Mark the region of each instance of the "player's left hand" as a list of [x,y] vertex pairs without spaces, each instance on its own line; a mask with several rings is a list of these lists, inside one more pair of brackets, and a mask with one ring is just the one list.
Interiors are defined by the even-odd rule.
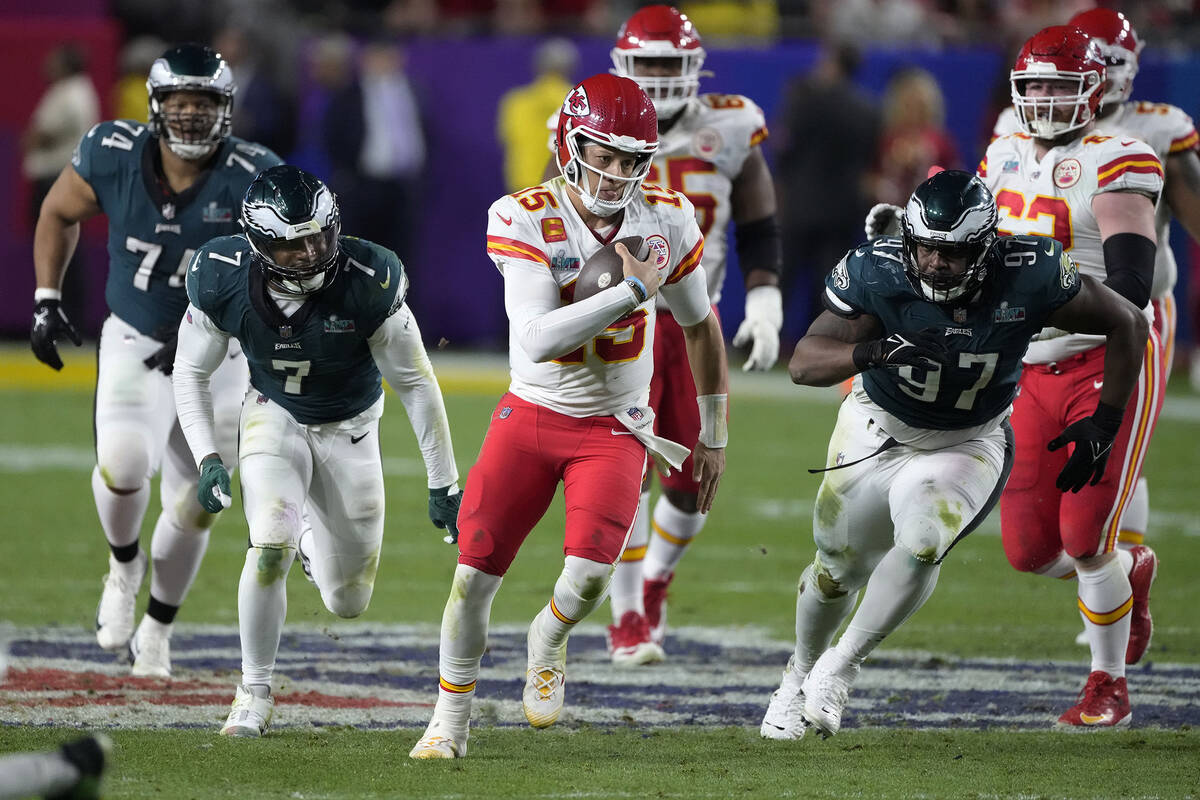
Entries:
[[60,300],[46,298],[36,302],[31,333],[31,346],[36,358],[56,370],[62,370],[63,363],[57,349],[57,340],[68,338],[76,346],[82,346],[82,339],[62,308]]
[[162,344],[160,348],[142,361],[149,370],[159,370],[168,376],[172,375],[177,345],[178,332],[176,328]]
[[707,447],[701,443],[697,443],[692,453],[693,467],[693,480],[699,484],[697,499],[697,511],[707,513],[712,507],[717,489],[725,468],[725,452],[724,448],[715,449]]
[[205,456],[200,465],[200,478],[197,489],[197,498],[201,506],[210,513],[215,514],[231,506],[232,502],[230,476],[218,455],[214,453]]
[[457,483],[450,486],[438,489],[430,489],[428,506],[429,516],[435,527],[448,530],[447,534],[442,540],[449,544],[457,543],[459,533],[457,525],[457,520],[462,498],[462,493],[458,488]]
[[744,371],[756,370],[763,371],[769,370],[777,361],[779,353],[779,335],[783,319],[781,291],[778,286],[762,285],[748,290],[746,295],[745,316],[732,341],[735,348],[751,344],[751,351],[743,367]]
[[903,209],[895,205],[881,202],[870,209],[864,223],[864,230],[868,239],[872,239],[882,236],[899,236],[901,232],[900,221]]
[[1049,451],[1056,451],[1072,441],[1076,445],[1056,481],[1056,486],[1060,491],[1077,493],[1086,485],[1095,485],[1102,479],[1113,442],[1120,428],[1123,411],[1101,402],[1092,416],[1081,419],[1071,424],[1046,446]]

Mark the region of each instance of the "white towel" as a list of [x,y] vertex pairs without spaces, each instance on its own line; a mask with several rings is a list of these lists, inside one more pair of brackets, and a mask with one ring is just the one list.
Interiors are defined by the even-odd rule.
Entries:
[[671,468],[680,469],[684,461],[691,453],[690,449],[678,443],[653,434],[654,410],[646,405],[645,407],[634,407],[614,414],[615,418],[641,441],[654,460],[657,468],[662,476],[669,476]]

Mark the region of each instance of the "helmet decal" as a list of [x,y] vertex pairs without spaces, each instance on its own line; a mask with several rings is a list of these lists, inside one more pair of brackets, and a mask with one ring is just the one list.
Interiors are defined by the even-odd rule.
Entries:
[[563,113],[576,117],[585,117],[591,114],[591,108],[589,103],[586,88],[581,84],[571,90],[563,104]]
[[276,291],[297,296],[310,294],[328,286],[337,275],[340,231],[340,216],[335,195],[316,177],[294,166],[279,165],[261,172],[249,186],[242,204],[242,223],[253,254],[252,263],[264,273],[269,287]]

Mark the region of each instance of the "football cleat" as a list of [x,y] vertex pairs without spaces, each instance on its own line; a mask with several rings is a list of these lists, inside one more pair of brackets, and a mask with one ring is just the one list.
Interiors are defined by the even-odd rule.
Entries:
[[527,665],[526,682],[522,697],[522,705],[526,718],[531,726],[538,728],[548,727],[557,721],[565,699],[565,677],[566,643],[562,645],[557,654],[547,658],[535,655],[534,647],[536,618],[530,627],[527,646]]
[[248,738],[259,738],[266,732],[273,713],[274,699],[269,693],[264,697],[255,696],[247,686],[238,685],[230,712],[220,732],[221,735]]
[[836,735],[840,729],[842,714],[848,699],[848,692],[858,673],[859,667],[848,662],[832,647],[817,660],[803,682],[802,689],[804,695],[803,718],[825,738]]
[[1131,547],[1130,552],[1133,557],[1133,565],[1129,575],[1133,602],[1130,614],[1130,631],[1125,660],[1125,664],[1137,664],[1148,649],[1153,631],[1153,626],[1149,606],[1149,592],[1157,572],[1157,558],[1153,550],[1143,545]]
[[462,758],[466,756],[469,731],[465,726],[461,731],[453,730],[449,724],[435,716],[429,724],[423,736],[409,753],[410,758],[423,760],[430,759],[447,759]]
[[1132,718],[1125,677],[1114,680],[1104,671],[1092,671],[1079,697],[1079,702],[1061,715],[1056,724],[1057,728],[1071,730],[1095,730],[1118,727],[1128,727]]
[[311,548],[312,528],[306,527],[298,538],[297,543],[297,553],[303,573],[307,581],[316,586],[315,579],[312,572],[309,550]]
[[139,548],[137,556],[132,562],[125,563],[119,562],[109,553],[109,572],[104,578],[102,595],[97,609],[96,620],[96,636],[99,644],[104,650],[117,651],[126,648],[134,632],[136,598],[147,571],[148,558],[145,552]]
[[803,715],[805,697],[802,686],[806,676],[795,669],[795,656],[791,655],[784,670],[780,687],[772,694],[769,705],[760,727],[760,735],[764,738],[782,740],[796,740],[803,737],[807,729],[807,725]]
[[643,595],[645,615],[650,631],[650,641],[661,647],[665,640],[667,612],[666,600],[668,587],[674,577],[674,573],[670,573],[665,578],[657,579],[647,579],[643,581]]
[[623,614],[618,624],[607,626],[607,641],[610,658],[614,664],[624,666],[646,665],[665,661],[665,654],[661,646],[651,641],[648,623],[645,617],[633,609]]
[[132,675],[140,677],[148,677],[171,678],[170,648],[170,638],[172,625],[162,623],[148,616],[144,616],[129,644],[130,654],[132,662]]

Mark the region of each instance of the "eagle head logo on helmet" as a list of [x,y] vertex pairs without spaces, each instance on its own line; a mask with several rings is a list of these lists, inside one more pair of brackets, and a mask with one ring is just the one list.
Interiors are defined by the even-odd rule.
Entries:
[[[571,89],[564,101],[555,137],[556,158],[560,171],[570,186],[579,193],[586,209],[602,218],[614,214],[630,202],[649,171],[652,158],[658,147],[657,117],[654,106],[639,85],[631,79],[604,73],[589,77]],[[591,143],[636,156],[635,168],[628,177],[603,171],[585,162],[583,148]],[[616,200],[605,200],[598,196],[600,180],[615,180],[625,185],[622,194]],[[591,178],[597,182],[594,189]]]

